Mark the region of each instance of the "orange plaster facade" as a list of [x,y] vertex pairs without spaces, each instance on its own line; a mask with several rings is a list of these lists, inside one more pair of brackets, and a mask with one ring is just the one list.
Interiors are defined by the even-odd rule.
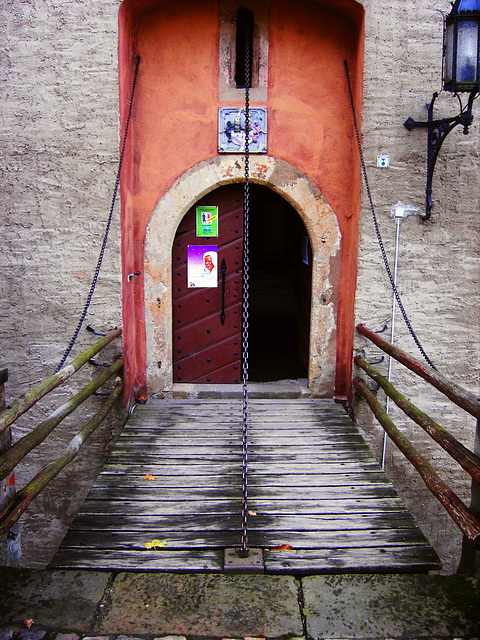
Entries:
[[[217,155],[217,133],[218,107],[234,103],[219,102],[219,3],[202,0],[179,0],[172,2],[145,0],[124,0],[120,10],[119,67],[121,130],[125,128],[136,56],[141,58],[121,181],[122,221],[123,307],[126,400],[145,400],[147,392],[145,318],[143,282],[145,233],[151,214],[170,186],[190,168]],[[270,0],[268,94],[267,101],[257,104],[268,109],[268,155],[285,161],[297,168],[315,183],[336,214],[342,238],[338,297],[335,395],[350,398],[360,195],[360,172],[344,65],[345,59],[349,65],[358,117],[360,121],[363,35],[363,7],[353,0],[312,1]]]

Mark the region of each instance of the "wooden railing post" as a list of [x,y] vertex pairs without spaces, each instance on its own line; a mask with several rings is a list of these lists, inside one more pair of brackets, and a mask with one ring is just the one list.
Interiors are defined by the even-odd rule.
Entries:
[[5,407],[5,384],[8,380],[8,369],[0,369],[0,412],[1,410],[2,412]]
[[[20,566],[21,553],[19,528],[16,523],[6,535],[0,537],[0,566]],[[13,472],[0,481],[0,510],[13,501],[15,494],[15,476]],[[0,412],[5,409],[5,385],[8,380],[8,369],[0,369]],[[4,453],[11,448],[11,429],[9,428],[0,433],[0,455]]]
[[[480,483],[473,481],[472,484],[472,496],[470,509],[480,521]],[[480,457],[480,420],[477,421],[474,453]],[[475,559],[473,567],[473,571],[479,576],[480,572],[480,551],[475,551]]]
[[[462,547],[462,552],[458,570],[459,573],[473,574],[480,579],[480,551],[476,550],[470,542],[464,536]],[[476,518],[480,520],[480,484],[472,479],[470,510]],[[474,453],[480,457],[480,419],[477,423],[474,449]]]

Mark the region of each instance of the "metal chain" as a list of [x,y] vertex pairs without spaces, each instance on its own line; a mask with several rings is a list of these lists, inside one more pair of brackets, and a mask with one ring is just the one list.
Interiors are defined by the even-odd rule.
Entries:
[[72,338],[62,358],[55,371],[56,374],[62,368],[74,345],[78,337],[81,328],[85,320],[95,289],[99,275],[107,242],[112,220],[118,191],[128,132],[131,116],[140,60],[140,56],[137,56],[130,100],[123,141],[112,200],[109,216],[103,240],[102,245],[91,286],[82,314]]
[[249,555],[247,522],[248,518],[248,420],[249,416],[248,397],[249,315],[249,205],[250,190],[249,179],[249,144],[250,122],[249,90],[250,86],[250,40],[251,34],[247,32],[245,47],[245,170],[243,232],[243,292],[242,335],[242,370],[243,392],[243,422],[242,453],[243,457],[242,468],[242,491],[243,495],[242,508],[242,533],[240,554]]
[[437,370],[435,366],[430,359],[424,350],[413,328],[403,305],[392,274],[380,232],[369,185],[367,176],[366,169],[357,121],[350,78],[347,61],[344,61],[349,94],[357,143],[364,180],[369,201],[375,230],[385,266],[390,282],[392,289],[406,325],[415,343],[423,357],[432,369]]

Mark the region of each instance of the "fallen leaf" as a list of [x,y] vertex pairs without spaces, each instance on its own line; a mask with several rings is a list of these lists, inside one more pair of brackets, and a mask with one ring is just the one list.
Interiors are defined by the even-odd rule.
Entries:
[[166,547],[167,543],[166,541],[162,541],[160,540],[156,539],[149,542],[144,543],[145,548],[150,549],[158,549]]
[[147,474],[143,476],[144,481],[145,480],[155,480],[159,477],[154,475],[148,474]]
[[31,628],[34,623],[33,619],[26,619],[24,623],[26,628],[29,629]]
[[274,547],[273,547],[269,550],[274,551],[292,550],[294,548],[290,545],[288,544],[284,544]]
[[251,516],[257,516],[257,512],[249,510],[248,513]]

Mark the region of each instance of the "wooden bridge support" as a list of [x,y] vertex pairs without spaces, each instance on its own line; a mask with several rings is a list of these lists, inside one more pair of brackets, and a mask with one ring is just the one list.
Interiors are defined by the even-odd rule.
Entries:
[[[480,576],[480,551],[476,550],[470,542],[464,537],[463,541],[461,558],[458,569],[458,573],[472,574],[479,578]],[[476,518],[480,520],[480,484],[473,479],[472,484],[470,510]],[[477,421],[474,453],[480,457],[480,420]]]
[[[20,536],[18,524],[15,524],[6,536],[0,536],[0,566],[20,566],[21,553]],[[15,495],[15,476],[13,471],[0,481],[0,511],[8,504],[12,501]],[[5,409],[5,384],[8,380],[8,370],[3,368],[0,372],[0,412]],[[11,430],[10,427],[0,433],[0,455],[11,448]]]

